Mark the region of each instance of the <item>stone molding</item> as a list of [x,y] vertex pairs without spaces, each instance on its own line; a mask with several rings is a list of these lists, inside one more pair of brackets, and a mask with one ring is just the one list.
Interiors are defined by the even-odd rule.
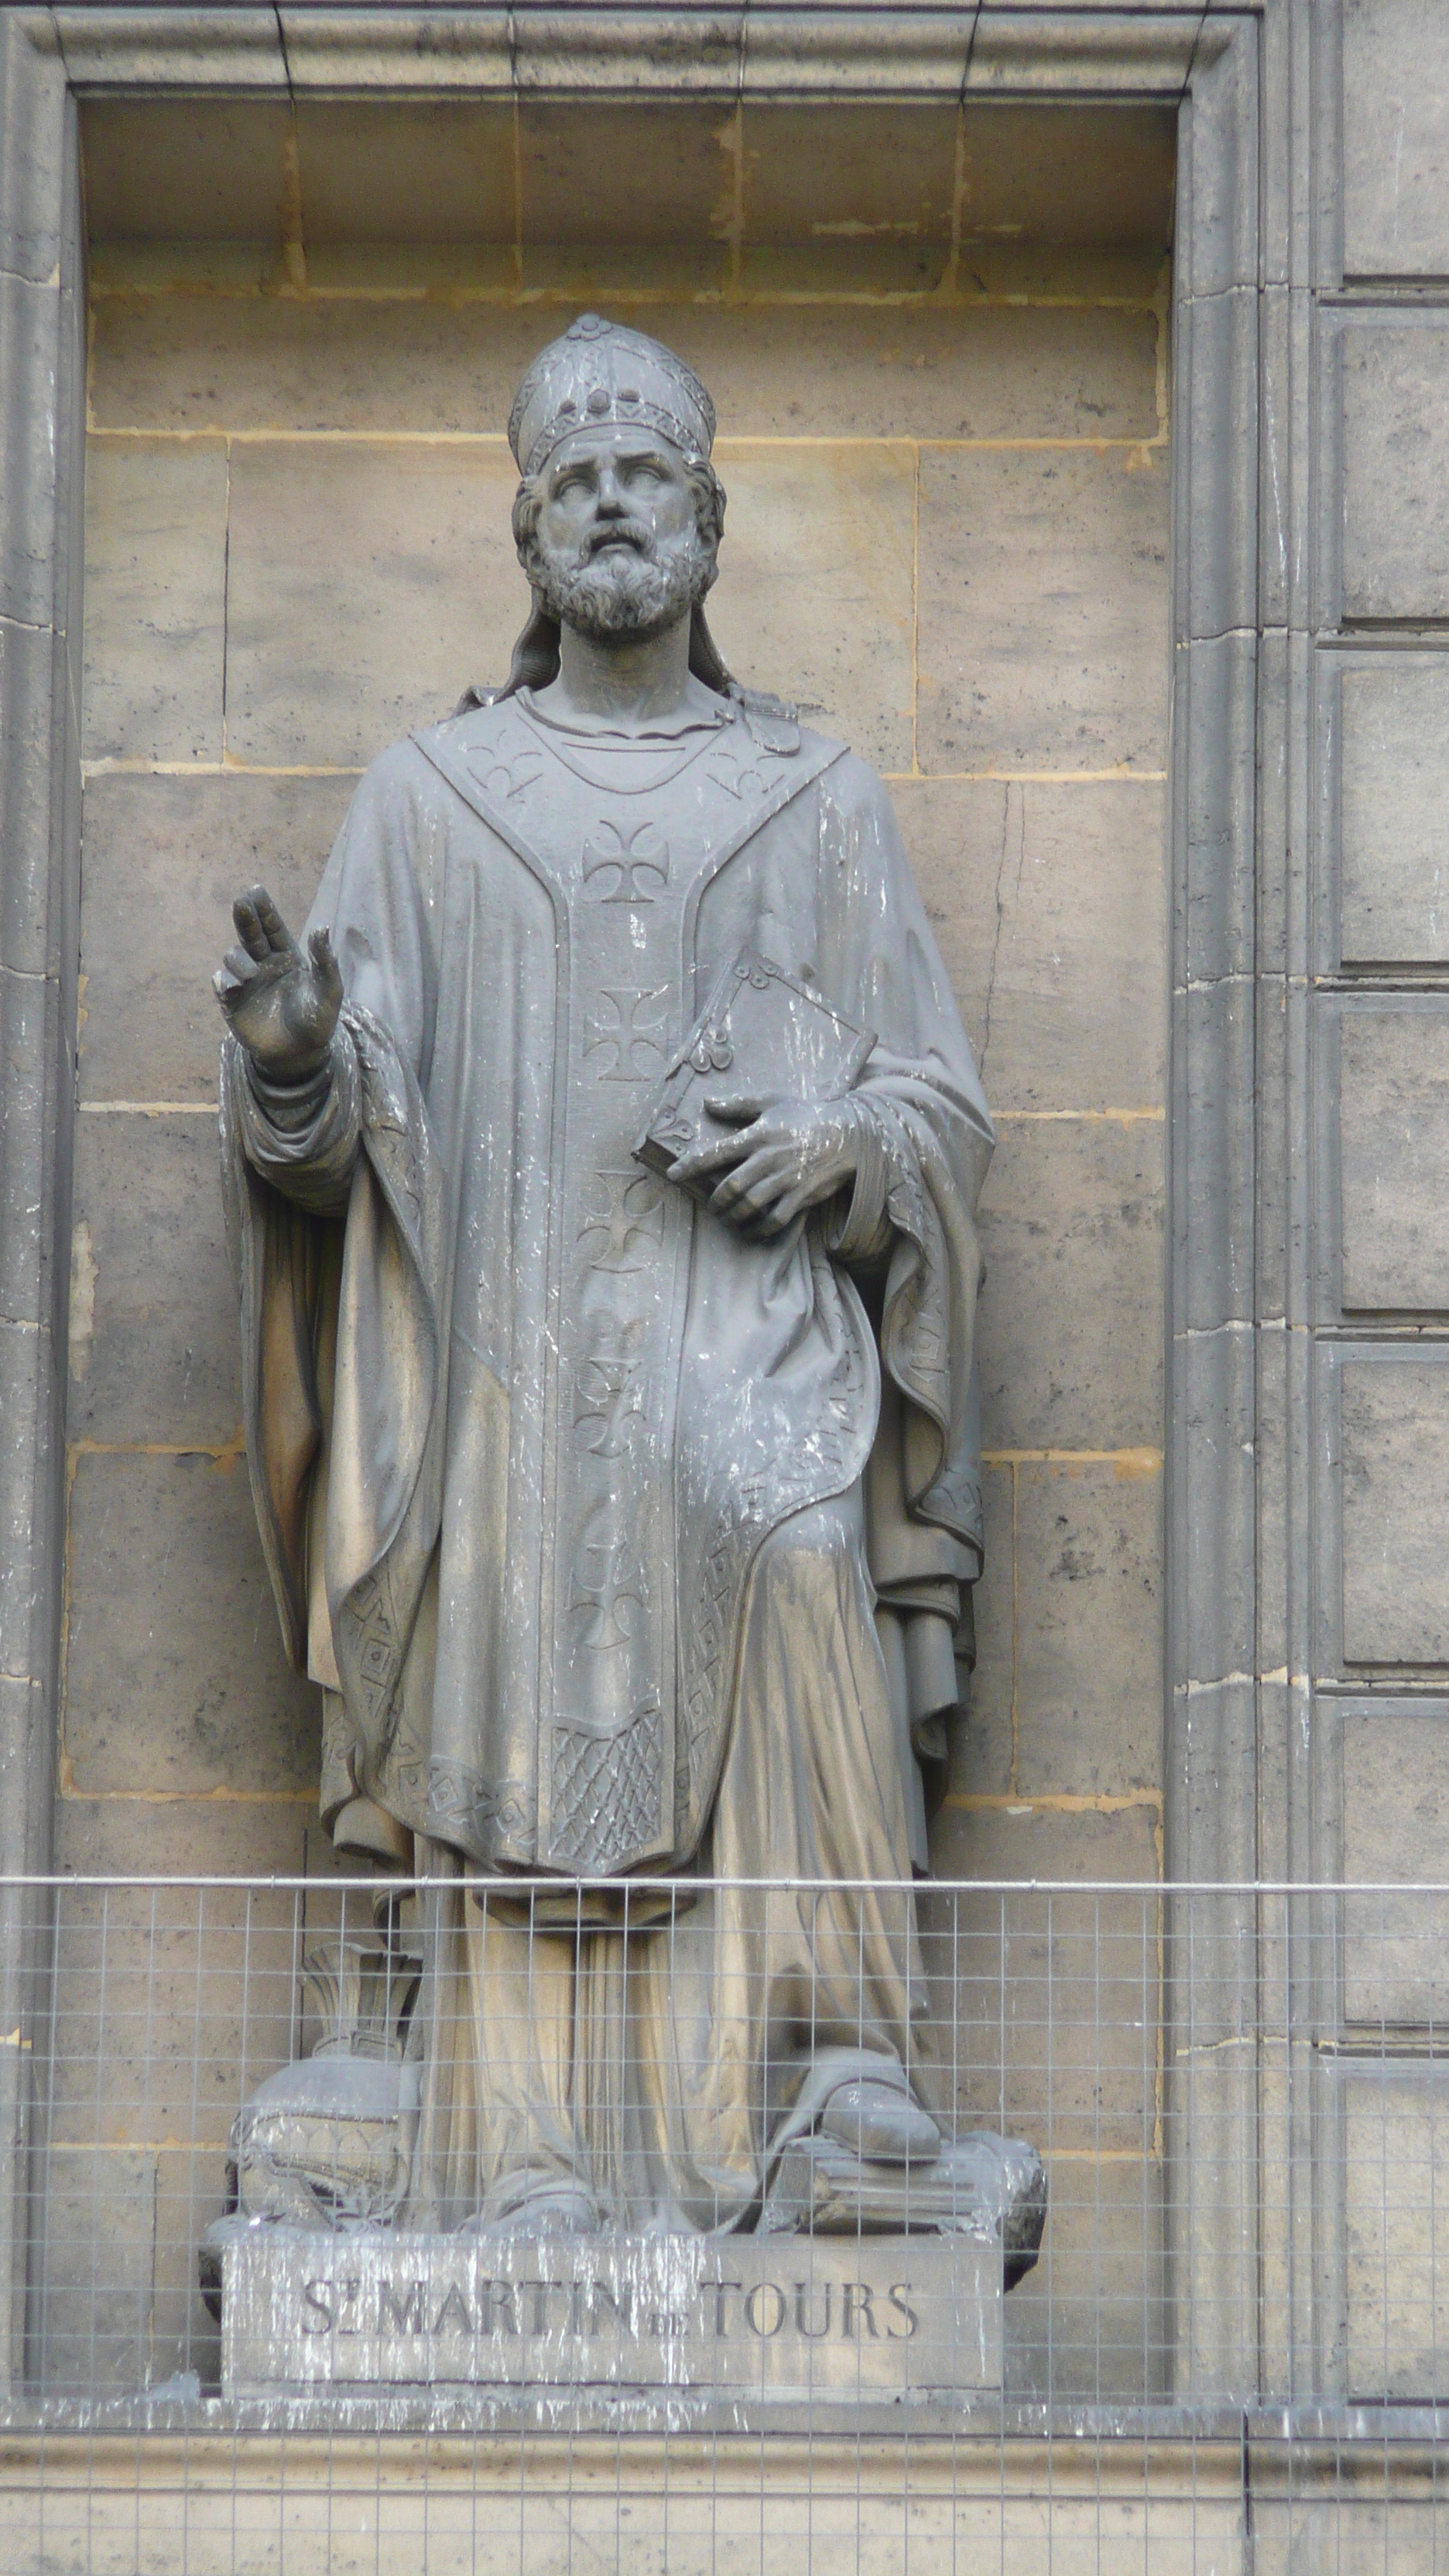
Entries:
[[721,99],[727,101],[937,102],[968,97],[1072,101],[1177,100],[1235,40],[1234,27],[1253,12],[1221,13],[1193,0],[1143,8],[1081,5],[1052,8],[836,6],[603,8],[597,6],[361,7],[113,7],[99,1],[45,12],[71,87],[83,95],[207,89],[340,96]]
[[[76,97],[100,94],[629,97],[902,102],[999,97],[1068,104],[1163,101],[1180,110],[1174,384],[1170,1368],[1169,1372],[1168,1875],[1212,1881],[1253,1876],[1257,1862],[1259,1685],[1255,969],[1259,890],[1255,866],[1260,619],[1258,558],[1260,269],[1257,11],[1212,7],[634,9],[130,8],[0,7],[0,285],[5,334],[32,331],[33,358],[1,367],[7,469],[0,481],[0,731],[7,824],[0,895],[3,1156],[0,1230],[0,1478],[0,1676],[6,1867],[44,1867],[48,1852],[63,1561],[62,1444],[79,844],[79,511],[85,346]],[[1170,2087],[1174,2254],[1218,2327],[1211,2347],[1183,2357],[1186,2389],[1252,2386],[1257,2306],[1253,2075],[1236,2065],[1222,2083]],[[26,2195],[23,2127],[0,2060],[0,2137],[21,2139],[0,2185],[18,2229]],[[27,1963],[0,1915],[0,2029],[16,2028]],[[0,2368],[17,2347],[19,2301],[0,2320]],[[1192,1997],[1194,2039],[1210,2039],[1207,1998]],[[16,2271],[0,2234],[0,2305]]]

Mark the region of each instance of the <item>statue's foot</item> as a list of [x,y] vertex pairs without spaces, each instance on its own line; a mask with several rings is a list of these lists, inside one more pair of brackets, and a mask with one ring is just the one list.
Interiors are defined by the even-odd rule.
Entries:
[[902,2165],[931,2163],[941,2151],[941,2134],[934,2120],[904,2092],[875,2079],[861,2078],[846,2082],[831,2095],[819,2122],[820,2131],[863,2161]]
[[464,2222],[457,2233],[498,2241],[534,2241],[551,2236],[591,2236],[600,2233],[601,2217],[593,2197],[580,2186],[561,2182],[541,2185],[502,2209],[486,2207]]

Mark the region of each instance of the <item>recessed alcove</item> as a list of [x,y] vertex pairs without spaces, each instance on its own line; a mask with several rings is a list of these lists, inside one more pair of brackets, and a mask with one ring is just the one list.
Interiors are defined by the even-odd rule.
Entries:
[[[361,766],[396,733],[446,712],[467,682],[501,678],[527,602],[507,527],[515,474],[504,433],[513,384],[533,349],[589,305],[658,333],[698,366],[716,397],[729,515],[712,622],[735,671],[792,697],[885,773],[1001,1128],[985,1205],[984,1396],[988,1535],[973,1719],[934,1838],[945,1877],[1155,1879],[1163,1856],[1162,1496],[1171,113],[1126,107],[437,102],[196,98],[89,98],[82,113],[90,271],[83,902],[64,1698],[56,1834],[59,1866],[117,1871],[330,1872],[316,1811],[315,1694],[282,1661],[240,1456],[235,1316],[214,1173],[215,964],[235,888],[261,875],[300,919]],[[1125,2396],[1144,2387],[1142,2313],[1159,2289],[1161,2109],[1153,1974],[1123,1993],[1124,2045],[1100,2073],[1066,2069],[1040,1999],[1082,2011],[1091,1931],[1063,1910],[1047,1955],[1024,1948],[1013,2060],[963,2048],[962,2110],[1020,2127],[1056,2159],[1048,2260],[1012,2304],[1020,2384],[1087,2387],[1119,2343]],[[206,2209],[175,2200],[191,2146],[137,2137],[78,2207],[132,2232],[163,2203],[151,2312],[157,2351],[202,2333],[189,2250]]]

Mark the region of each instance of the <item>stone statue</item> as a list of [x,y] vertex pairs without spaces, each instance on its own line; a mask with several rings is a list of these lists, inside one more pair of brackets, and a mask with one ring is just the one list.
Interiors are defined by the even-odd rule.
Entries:
[[[339,1848],[423,1882],[418,1998],[400,2045],[411,2068],[405,2227],[523,2235],[806,2225],[827,2205],[889,2211],[937,2172],[950,2209],[912,1884],[944,1773],[982,1546],[972,1343],[979,1260],[974,1210],[994,1135],[953,999],[880,781],[856,758],[727,674],[704,618],[725,522],[710,397],[686,364],[645,335],[586,315],[533,361],[513,403],[514,535],[533,603],[506,682],[382,754],[360,785],[299,941],[260,887],[235,905],[237,940],[220,973],[224,1182],[242,1306],[246,1432],[258,1515],[288,1647],[325,1693],[322,1811]],[[835,1096],[781,1096],[707,1038],[708,1111],[662,1173],[638,1152],[650,1104],[722,972],[744,956],[863,1033],[860,1078]]]

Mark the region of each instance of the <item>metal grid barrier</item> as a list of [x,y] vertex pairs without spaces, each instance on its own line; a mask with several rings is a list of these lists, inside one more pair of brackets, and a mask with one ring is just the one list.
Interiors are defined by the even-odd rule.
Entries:
[[[618,2106],[641,2021],[633,1976],[683,2010],[708,1904],[734,1906],[762,1992],[803,1924],[840,1973],[840,1890],[699,1882],[619,1888],[618,1977],[584,1976],[585,1942],[543,1915],[554,1890],[520,1888],[503,1949],[456,1882],[293,1880],[7,1881],[0,1902],[22,1915],[29,2003],[4,2045],[19,2061],[12,2160],[26,2290],[0,2439],[0,2537],[12,2569],[284,2576],[409,2565],[541,2576],[585,2571],[944,2570],[1348,2570],[1449,2565],[1437,2470],[1449,2398],[1449,2106],[1443,2103],[1449,1888],[939,1884],[849,1892],[908,1956],[913,2023],[930,2036],[922,2085],[946,2133],[1002,2132],[1040,2151],[1049,2193],[1041,2256],[998,2304],[999,2356],[976,2344],[975,2259],[999,2285],[1000,2255],[914,2232],[894,2274],[877,2234],[770,2233],[757,2205],[679,2268],[667,2236],[621,2289],[619,2236],[537,2243],[512,2267],[497,2238],[456,2237],[465,2266],[370,2277],[358,2199],[387,2175],[313,2171],[275,2375],[238,2334],[242,2272],[227,2271],[234,2340],[225,2346],[207,2236],[248,2191],[284,2195],[247,2241],[296,2241],[295,2176],[239,2114],[271,2076],[318,2050],[396,2068],[416,2061],[447,1908],[476,1935],[452,2001],[499,2033],[528,1925],[571,1960],[563,2095]],[[817,1998],[796,1983],[786,2008],[733,1988],[709,2009],[807,2054]],[[566,2358],[605,2300],[654,2371],[612,2362],[602,2386]],[[506,2385],[449,2362],[459,2334],[529,2341],[537,2355]],[[713,2319],[734,2360],[714,2390],[657,2355]],[[295,2377],[309,2329],[335,2362],[352,2317],[371,2358],[336,2377]],[[363,2311],[369,2295],[412,2363],[397,2379]],[[391,2249],[421,2223],[397,2188]]]

